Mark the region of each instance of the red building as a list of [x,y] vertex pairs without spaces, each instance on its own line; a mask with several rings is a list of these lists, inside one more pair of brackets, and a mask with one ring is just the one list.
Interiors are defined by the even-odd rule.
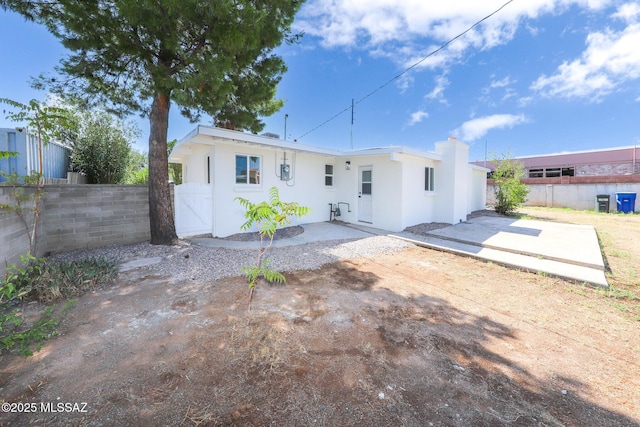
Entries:
[[[524,181],[531,184],[578,183],[617,182],[640,182],[640,147],[634,146],[542,155],[515,157],[524,164],[527,176]],[[487,162],[487,168],[493,168],[492,162]],[[478,165],[483,166],[485,162],[473,162]]]

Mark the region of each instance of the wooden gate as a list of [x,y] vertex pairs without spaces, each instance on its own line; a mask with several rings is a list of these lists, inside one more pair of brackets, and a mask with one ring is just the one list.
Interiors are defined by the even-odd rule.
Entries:
[[213,199],[212,186],[208,184],[189,183],[179,185],[174,188],[175,194],[174,198],[175,204],[175,223],[177,235],[181,237],[193,236],[205,234],[212,234],[213,230]]

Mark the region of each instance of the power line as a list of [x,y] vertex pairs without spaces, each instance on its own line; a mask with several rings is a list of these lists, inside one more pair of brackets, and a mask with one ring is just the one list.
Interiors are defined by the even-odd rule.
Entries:
[[[454,37],[450,39],[439,47],[429,53],[424,57],[395,76],[355,102],[356,105],[362,102],[401,77],[413,69],[432,56],[436,54],[464,35],[469,32],[482,23],[498,13],[515,0],[510,0],[488,15],[476,22],[468,28]],[[300,139],[320,128],[343,114],[349,110],[353,110],[353,100],[351,105],[345,108],[320,124],[298,137]]]

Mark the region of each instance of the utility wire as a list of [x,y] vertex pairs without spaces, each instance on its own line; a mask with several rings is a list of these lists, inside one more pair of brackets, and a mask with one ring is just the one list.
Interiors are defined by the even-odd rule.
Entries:
[[[436,54],[464,35],[469,32],[482,23],[498,13],[515,0],[510,0],[488,15],[476,22],[464,31],[449,40],[436,49],[427,54],[427,55],[392,78],[364,96],[355,102],[356,105],[362,102],[401,77],[413,69],[432,56]],[[320,128],[335,119],[349,110],[353,108],[353,104],[352,104],[302,135],[298,139],[302,138]]]

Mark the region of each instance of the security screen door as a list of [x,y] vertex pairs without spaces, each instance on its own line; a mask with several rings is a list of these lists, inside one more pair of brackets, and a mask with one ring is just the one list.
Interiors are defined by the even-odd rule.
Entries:
[[372,223],[372,166],[359,167],[359,193],[358,195],[359,199],[358,220],[361,222]]

